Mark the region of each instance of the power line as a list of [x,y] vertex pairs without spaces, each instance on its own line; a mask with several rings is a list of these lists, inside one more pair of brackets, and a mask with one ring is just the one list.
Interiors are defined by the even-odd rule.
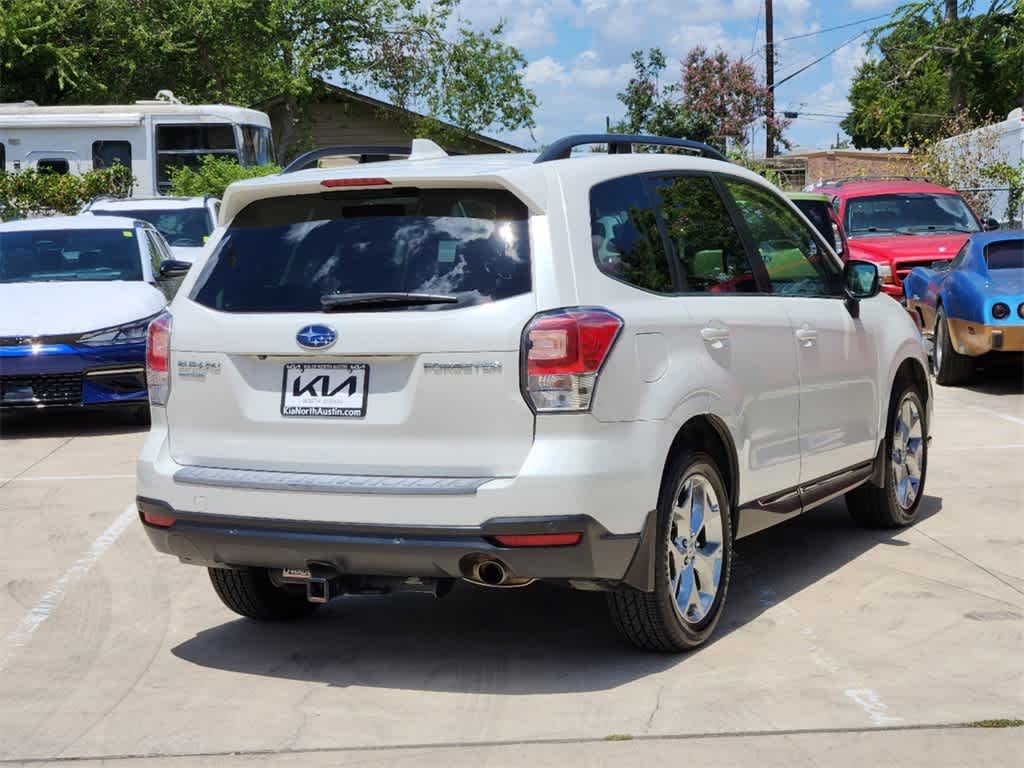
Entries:
[[756,49],[758,34],[760,27],[762,8],[759,3],[758,8],[758,13],[756,19],[753,33],[750,57],[753,57]]
[[769,88],[773,90],[834,54],[839,50],[855,41],[866,34],[866,29],[856,35],[848,39],[823,55],[800,68],[773,84],[769,84]]
[[891,14],[880,14],[875,16],[848,23],[806,33],[789,37],[783,38],[777,42],[785,42],[793,40],[801,39],[826,33],[850,27],[884,18],[888,18]]

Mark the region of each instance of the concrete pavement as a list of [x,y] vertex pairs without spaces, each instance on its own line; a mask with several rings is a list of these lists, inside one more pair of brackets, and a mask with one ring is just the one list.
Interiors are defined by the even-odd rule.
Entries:
[[[683,657],[639,654],[619,642],[605,616],[602,596],[543,587],[493,592],[463,584],[440,602],[414,595],[342,599],[305,622],[282,626],[256,625],[234,617],[216,600],[205,573],[152,552],[131,509],[133,460],[144,435],[122,419],[82,417],[4,420],[0,445],[0,757],[8,762],[111,758],[105,765],[163,764],[406,765],[632,765],[661,756],[705,759],[712,764],[813,765],[1011,765],[1024,749],[1024,729],[983,730],[946,727],[982,719],[1024,717],[1024,477],[1024,393],[1011,375],[992,385],[954,390],[938,388],[927,492],[919,523],[904,532],[867,532],[853,527],[840,501],[739,543],[730,601],[713,643]],[[603,741],[614,735],[632,735],[632,741]]]

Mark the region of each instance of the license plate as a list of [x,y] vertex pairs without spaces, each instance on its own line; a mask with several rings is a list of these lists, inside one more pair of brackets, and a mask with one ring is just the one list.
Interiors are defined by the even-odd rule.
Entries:
[[284,367],[281,408],[281,415],[289,417],[317,417],[360,418],[366,415],[369,367],[366,363],[288,363]]

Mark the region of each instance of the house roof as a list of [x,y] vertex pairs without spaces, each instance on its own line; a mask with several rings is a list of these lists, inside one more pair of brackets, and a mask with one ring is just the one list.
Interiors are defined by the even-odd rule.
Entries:
[[[318,83],[325,91],[331,95],[357,102],[388,112],[392,112],[416,119],[428,119],[428,116],[422,114],[328,82],[322,79],[318,79]],[[465,130],[444,121],[437,120],[442,125],[465,134],[467,138],[505,152],[525,152],[523,148],[479,133]],[[271,98],[253,107],[263,111],[283,100],[284,94]]]

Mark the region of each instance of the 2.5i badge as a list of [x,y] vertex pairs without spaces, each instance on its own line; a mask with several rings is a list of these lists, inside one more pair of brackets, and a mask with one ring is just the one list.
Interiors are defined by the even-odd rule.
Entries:
[[358,418],[365,416],[368,390],[369,366],[364,363],[287,363],[284,368],[281,408],[282,415],[292,417],[325,417]]

